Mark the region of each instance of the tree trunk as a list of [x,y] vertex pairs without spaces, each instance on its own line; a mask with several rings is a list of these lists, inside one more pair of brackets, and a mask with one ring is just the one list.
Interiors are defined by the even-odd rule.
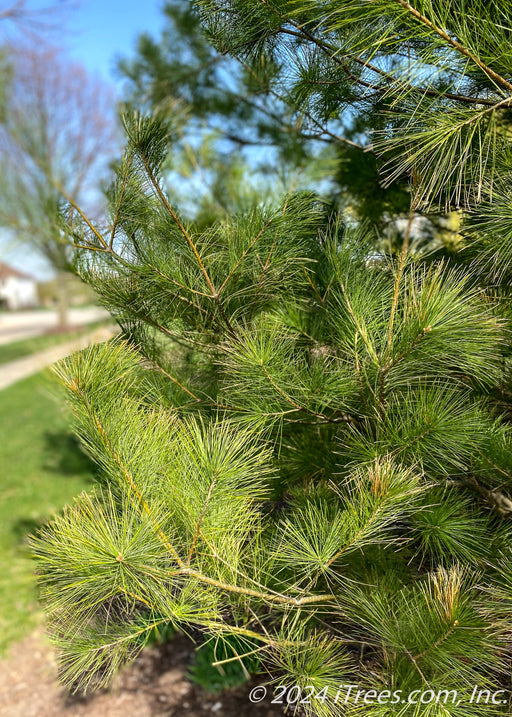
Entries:
[[63,330],[69,327],[68,319],[70,298],[69,293],[68,275],[64,272],[60,271],[57,276],[57,328]]

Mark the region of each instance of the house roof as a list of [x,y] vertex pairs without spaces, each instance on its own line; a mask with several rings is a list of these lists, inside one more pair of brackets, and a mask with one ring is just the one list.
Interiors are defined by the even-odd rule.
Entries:
[[0,262],[0,280],[5,279],[12,277],[23,279],[33,279],[33,277],[14,268],[3,262]]

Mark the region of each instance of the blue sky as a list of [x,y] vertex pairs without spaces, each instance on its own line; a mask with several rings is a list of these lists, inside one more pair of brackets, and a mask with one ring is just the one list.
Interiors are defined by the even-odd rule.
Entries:
[[145,31],[157,36],[163,24],[163,16],[161,10],[163,4],[162,0],[81,0],[78,8],[70,13],[69,33],[66,45],[73,58],[82,62],[93,72],[98,72],[111,81],[115,81],[114,65],[116,56],[132,54],[138,34]]
[[[63,43],[67,52],[73,60],[81,62],[91,73],[98,74],[115,86],[119,88],[122,82],[115,72],[115,57],[133,55],[137,37],[140,33],[145,32],[158,36],[163,24],[163,15],[161,11],[163,0],[79,0],[69,12],[64,27],[48,36],[49,41]],[[49,274],[48,268],[30,252],[20,249],[12,249],[10,244],[4,239],[0,239],[0,258],[21,269],[31,273],[38,278],[46,278]],[[27,7],[36,10],[52,4],[51,0],[27,0]],[[0,0],[0,9],[11,6],[13,0]],[[9,31],[3,28],[0,36]]]

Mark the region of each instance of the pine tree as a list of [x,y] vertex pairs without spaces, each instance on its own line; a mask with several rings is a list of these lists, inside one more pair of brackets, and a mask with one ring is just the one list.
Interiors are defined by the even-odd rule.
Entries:
[[[398,257],[381,249],[365,223],[346,226],[316,195],[291,192],[276,203],[222,219],[205,229],[184,221],[162,188],[162,169],[173,124],[159,115],[125,115],[127,145],[108,193],[111,215],[101,228],[81,212],[64,212],[61,227],[75,247],[77,270],[97,291],[124,331],[124,339],[94,346],[65,360],[56,369],[73,409],[77,434],[99,467],[97,488],[80,496],[33,541],[51,631],[59,650],[62,679],[77,690],[101,685],[138,653],[159,625],[198,631],[218,645],[217,661],[244,661],[289,691],[309,715],[505,715],[510,666],[512,463],[510,412],[510,325],[507,280],[510,270],[510,110],[512,83],[509,46],[512,6],[508,3],[414,1],[202,0],[203,20],[221,48],[255,65],[269,57],[282,71],[281,81],[327,119],[350,99],[355,109],[377,102],[382,119],[371,146],[387,163],[387,182],[405,176],[409,184],[410,208]],[[419,256],[410,248],[423,218],[441,208],[463,212],[465,260],[459,264]],[[340,684],[375,690],[358,700],[339,698]],[[501,699],[470,701],[475,685]],[[395,690],[416,695],[415,704],[390,699]]]
[[[210,188],[205,197],[209,201],[206,207],[201,207],[198,195],[194,194],[193,214],[239,210],[257,163],[263,171],[267,186],[275,183],[276,176],[291,176],[288,184],[304,184],[314,176],[329,180],[331,202],[372,220],[387,237],[390,233],[390,216],[408,214],[407,182],[394,182],[391,187],[383,187],[379,180],[375,155],[365,151],[364,132],[382,121],[377,110],[344,117],[342,121],[326,121],[325,116],[311,114],[299,92],[289,91],[282,83],[282,63],[262,56],[254,64],[238,61],[227,52],[215,51],[216,38],[201,31],[200,12],[187,0],[168,0],[163,7],[164,27],[158,38],[143,34],[138,38],[135,57],[120,60],[119,69],[126,80],[125,102],[143,111],[168,111],[176,121],[178,112],[182,118],[180,132],[174,136],[167,165],[188,175],[200,174],[202,182],[208,177]],[[175,202],[178,198],[177,190],[184,182],[171,180],[168,185]],[[341,88],[337,86],[336,101],[339,105]],[[257,189],[260,195],[266,190],[260,184]],[[248,155],[251,159],[250,167],[244,160]],[[205,139],[198,147],[198,135]]]
[[120,60],[118,68],[124,79],[124,105],[146,113],[156,112],[172,117],[173,131],[162,173],[163,185],[173,203],[180,207],[181,214],[204,226],[220,217],[246,210],[259,201],[270,201],[293,185],[298,189],[331,182],[337,163],[336,150],[327,136],[302,133],[292,108],[274,93],[268,91],[234,58],[218,52],[201,28],[199,14],[188,0],[171,0],[163,6],[164,27],[158,39],[143,33],[138,39],[135,57]]

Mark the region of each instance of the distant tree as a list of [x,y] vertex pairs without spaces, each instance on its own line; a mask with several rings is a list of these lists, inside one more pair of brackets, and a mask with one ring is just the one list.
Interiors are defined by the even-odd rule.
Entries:
[[69,10],[76,6],[76,0],[57,0],[54,2],[49,1],[46,5],[36,8],[26,0],[3,0],[0,4],[0,22],[10,24],[17,30],[21,30],[35,34],[47,33],[61,26],[64,17]]
[[[378,241],[399,252],[409,210],[408,179],[403,176],[387,184],[381,172],[386,160],[373,151],[372,140],[383,131],[388,119],[386,74],[353,60],[343,66],[328,55],[328,48],[304,27],[278,30],[279,10],[273,6],[262,20],[260,40],[265,41],[263,53],[254,53],[241,13],[231,29],[218,20],[226,5],[212,2],[204,13],[203,24],[197,6],[187,0],[168,0],[163,7],[165,24],[157,39],[145,33],[139,36],[135,56],[121,60],[119,70],[127,80],[125,97],[128,103],[144,111],[169,111],[174,120],[181,111],[181,130],[174,137],[167,161],[168,166],[211,183],[201,206],[194,192],[195,213],[206,216],[240,208],[241,199],[247,200],[249,180],[256,166],[262,167],[269,186],[278,175],[291,185],[298,175],[300,187],[321,186],[325,199],[352,219],[368,221],[378,229]],[[422,217],[410,239],[416,250],[448,255],[451,260],[460,261],[453,250],[459,240],[457,216],[446,208]],[[165,184],[174,201],[183,204],[180,196],[172,181]],[[384,62],[398,69],[399,57],[389,53]],[[205,145],[197,141],[200,135],[207,138]]]
[[58,273],[61,296],[59,311],[59,325],[66,325],[69,299],[66,289],[66,273],[71,267],[73,249],[63,238],[55,222],[56,210],[63,200],[73,208],[78,202],[94,215],[101,205],[100,183],[117,148],[117,129],[115,117],[115,98],[111,89],[102,81],[87,74],[83,66],[69,61],[60,50],[47,46],[38,46],[6,47],[4,66],[5,73],[8,77],[0,112],[0,145],[2,177],[0,181],[0,223],[11,230],[15,238],[43,256]]
[[[396,232],[395,218],[407,217],[409,204],[407,182],[395,182],[389,187],[384,187],[380,174],[381,162],[370,149],[370,132],[383,124],[376,100],[354,103],[354,89],[346,83],[322,77],[324,66],[306,67],[307,54],[293,58],[266,52],[252,62],[250,53],[244,53],[245,40],[239,45],[221,37],[222,26],[213,21],[206,29],[196,7],[187,0],[168,0],[163,9],[165,24],[158,39],[144,33],[139,37],[134,58],[123,58],[119,65],[121,73],[128,81],[125,87],[127,102],[143,111],[170,111],[175,118],[177,105],[183,111],[182,138],[188,142],[187,152],[182,153],[185,162],[193,153],[194,142],[201,133],[208,138],[208,176],[211,181],[211,203],[221,209],[234,208],[234,198],[257,166],[264,167],[268,184],[279,175],[292,185],[297,172],[302,186],[313,186],[318,179],[323,180],[322,193],[335,207],[347,210],[359,219],[366,218],[388,236],[390,227]],[[431,216],[429,230],[439,234],[439,221]],[[176,148],[179,141],[172,146],[172,163],[176,167]],[[303,102],[305,92],[313,93],[314,101]],[[171,185],[172,198],[179,199]],[[251,159],[247,164],[240,160],[245,157]]]
[[[119,61],[119,70],[125,79],[124,98],[128,106],[146,112],[157,112],[172,118],[173,131],[164,169],[166,188],[185,214],[204,221],[249,207],[255,200],[270,197],[292,185],[297,188],[325,187],[335,174],[339,158],[331,137],[322,134],[321,127],[309,133],[304,130],[302,120],[297,118],[294,105],[274,92],[268,92],[265,85],[269,68],[258,75],[228,55],[219,53],[202,26],[196,9],[186,0],[170,0],[163,7],[164,25],[159,37],[155,38],[145,33],[139,36],[135,55]],[[200,190],[193,192],[193,201],[187,201],[187,191],[190,182]]]

